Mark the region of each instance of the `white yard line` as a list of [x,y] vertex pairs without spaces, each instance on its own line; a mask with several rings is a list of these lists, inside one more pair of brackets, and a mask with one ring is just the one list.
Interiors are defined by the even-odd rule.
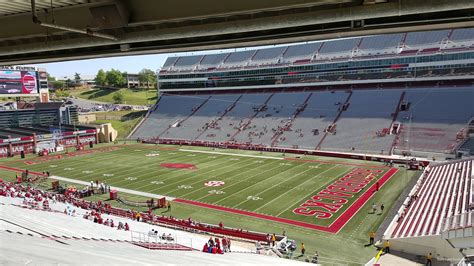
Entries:
[[179,149],[179,151],[191,152],[200,153],[213,154],[224,155],[235,156],[244,157],[259,158],[266,159],[283,160],[284,158],[275,157],[269,156],[251,155],[243,154],[229,153],[210,151],[191,150],[187,149]]
[[[290,189],[276,197],[271,200],[270,201],[254,210],[255,212],[260,209],[266,206],[276,200],[276,199],[280,198],[285,195],[289,192],[293,190],[306,183],[306,182],[313,181],[314,178],[318,177],[328,171],[329,171],[338,166],[339,165],[334,165],[327,169],[308,179],[296,186],[295,186],[291,189]],[[281,213],[277,215],[277,216],[282,214]]]
[[[168,200],[173,200],[176,198],[167,196],[156,194],[144,192],[133,190],[111,186],[110,189],[112,190],[116,190],[120,192],[147,197],[150,197],[155,199],[164,197]],[[52,176],[49,178],[53,179],[83,185],[90,185],[90,182],[83,181],[57,176]]]

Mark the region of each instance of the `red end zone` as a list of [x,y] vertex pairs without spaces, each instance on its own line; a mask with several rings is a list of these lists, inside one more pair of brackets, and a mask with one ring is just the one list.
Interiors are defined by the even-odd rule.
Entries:
[[[306,228],[331,233],[338,233],[363,206],[374,194],[376,187],[376,183],[374,183],[356,200],[329,226],[327,227],[304,222],[297,221],[285,218],[282,218],[264,214],[260,214],[248,211],[236,209],[205,203],[184,199],[175,198],[174,202],[182,203],[212,209],[237,214],[272,221]],[[399,170],[395,168],[392,168],[384,174],[378,181],[380,188]]]

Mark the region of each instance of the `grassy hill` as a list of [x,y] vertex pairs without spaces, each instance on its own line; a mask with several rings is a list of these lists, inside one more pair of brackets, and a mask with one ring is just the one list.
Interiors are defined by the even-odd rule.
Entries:
[[114,103],[113,96],[115,92],[121,92],[124,96],[124,100],[123,104],[140,105],[154,104],[157,99],[157,94],[156,89],[135,89],[124,88],[120,89],[76,89],[70,91],[70,95],[76,97],[91,100],[112,103]]
[[95,114],[97,118],[96,123],[111,123],[114,129],[118,130],[118,138],[126,138],[127,136],[138,122],[146,115],[146,111],[116,111],[112,112],[100,112]]

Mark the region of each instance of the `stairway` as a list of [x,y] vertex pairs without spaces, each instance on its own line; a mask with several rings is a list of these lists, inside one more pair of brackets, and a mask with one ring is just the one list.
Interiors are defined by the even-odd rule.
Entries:
[[[243,96],[244,95],[240,95],[233,103],[226,108],[224,112],[216,121],[220,121],[223,117],[235,107],[237,103]],[[206,128],[200,132],[198,136],[193,139],[193,140],[197,140],[200,137],[206,132],[209,127],[210,126],[206,126]]]
[[313,94],[314,93],[310,93],[303,103],[296,109],[292,116],[290,121],[287,122],[284,127],[280,128],[272,137],[271,147],[272,146],[273,148],[276,144],[278,140],[279,136],[281,136],[284,132],[285,131],[289,130],[293,124],[294,120],[298,117],[298,115],[306,109],[309,100]]
[[271,99],[274,95],[274,93],[272,93],[266,100],[252,116],[241,126],[240,127],[229,139],[229,141],[232,141],[235,137],[239,133],[250,124],[254,117],[255,118],[260,112],[260,110],[263,110],[267,105],[267,104]]
[[[207,103],[212,96],[209,96],[209,97],[193,110],[186,118],[179,122],[179,123],[183,123],[184,122],[192,116],[203,106]],[[168,131],[171,126],[170,126],[167,128],[157,136],[159,138]]]
[[[332,123],[334,126],[339,119],[344,111],[343,105],[344,106],[349,103],[351,97],[352,97],[353,92],[352,89],[349,93],[349,94],[345,101],[341,106],[338,115],[337,115]],[[315,149],[318,150],[321,148],[321,145],[326,137],[327,137],[328,133],[328,132],[325,131],[325,133],[319,142],[316,146]]]

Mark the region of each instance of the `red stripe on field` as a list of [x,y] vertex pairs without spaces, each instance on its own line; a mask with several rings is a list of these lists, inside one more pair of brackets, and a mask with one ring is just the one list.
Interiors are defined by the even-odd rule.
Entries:
[[335,164],[339,165],[356,166],[370,168],[388,168],[387,166],[375,165],[357,164],[341,162],[334,161],[334,162],[329,161],[311,160],[306,159],[290,158],[285,158],[284,160],[296,161],[307,162],[311,162],[323,164]]
[[[368,188],[362,196],[361,196],[342,214],[328,227],[313,224],[279,217],[242,210],[205,203],[184,199],[175,198],[174,202],[182,203],[231,213],[277,222],[320,231],[331,233],[338,233],[347,223],[362,207],[374,194],[376,187],[376,183]],[[384,174],[378,181],[380,189],[398,170],[397,168],[392,168]]]
[[236,209],[215,205],[200,202],[189,200],[176,198],[172,201],[177,202],[212,209],[237,214],[248,216],[261,219],[284,223],[297,226],[302,227],[318,230],[328,232],[329,227],[320,226],[304,222],[297,221],[263,214],[260,214],[248,211]]

